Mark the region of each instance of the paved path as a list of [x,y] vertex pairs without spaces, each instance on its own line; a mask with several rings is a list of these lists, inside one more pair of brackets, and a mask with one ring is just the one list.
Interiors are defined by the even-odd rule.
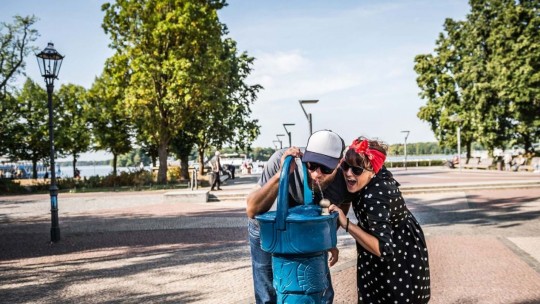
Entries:
[[[0,303],[253,303],[253,289],[243,200],[200,204],[170,203],[163,200],[163,191],[142,192],[59,194],[62,241],[49,245],[50,214],[48,210],[49,200],[47,195],[0,197]],[[515,189],[418,193],[405,196],[409,207],[421,222],[427,236],[432,274],[432,303],[540,303],[540,188],[523,187]],[[410,169],[406,171],[395,169],[396,178],[407,188],[422,185],[491,182],[503,188],[497,181],[528,181],[540,179],[538,174],[508,174],[504,172],[460,172],[449,170]],[[353,238],[339,231],[340,260],[332,270],[337,303],[355,303],[355,251]],[[243,176],[225,185],[223,192],[246,191],[253,186],[256,176]]]

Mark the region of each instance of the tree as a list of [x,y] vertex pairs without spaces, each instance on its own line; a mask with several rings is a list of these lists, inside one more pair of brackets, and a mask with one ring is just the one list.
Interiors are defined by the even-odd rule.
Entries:
[[511,132],[509,132],[510,146],[521,143],[527,151],[532,151],[532,144],[540,139],[540,80],[540,2],[535,0],[523,0],[518,2],[510,1],[502,1],[500,10],[504,12],[497,19],[493,25],[490,41],[494,46],[493,59],[498,64],[492,64],[487,67],[494,76],[494,86],[506,108],[506,122]]
[[[191,117],[193,129],[200,128],[192,133],[197,134],[195,141],[199,156],[200,163],[204,164],[204,152],[211,147],[221,148],[227,143],[243,151],[249,152],[252,143],[260,133],[260,127],[257,120],[250,118],[251,106],[256,99],[258,91],[262,88],[259,84],[250,85],[245,82],[250,73],[254,58],[248,56],[247,53],[237,54],[236,43],[231,39],[226,39],[223,44],[223,52],[217,69],[219,77],[210,78],[205,82],[210,84],[206,89],[207,94],[201,96],[203,102],[210,100],[210,106],[202,109],[202,115]],[[200,174],[204,173],[204,166],[200,166]],[[193,124],[193,119],[200,122]]]
[[26,16],[28,17],[15,16],[12,24],[0,23],[0,101],[4,99],[7,93],[9,85],[17,76],[23,74],[25,66],[24,58],[31,52],[37,49],[29,45],[36,40],[39,35],[37,31],[31,27],[38,19],[34,16]]
[[30,45],[39,37],[37,30],[31,28],[37,19],[33,16],[23,17],[15,16],[13,23],[9,24],[4,22],[0,23],[0,135],[0,155],[5,154],[7,149],[6,147],[12,145],[8,142],[13,139],[4,135],[12,132],[13,124],[17,115],[16,108],[16,101],[13,95],[10,85],[19,75],[23,75],[25,66],[24,58],[31,52],[36,49]]
[[225,5],[225,1],[199,0],[192,1],[182,0],[122,0],[112,4],[107,2],[101,7],[105,14],[103,25],[105,32],[111,36],[111,47],[117,51],[111,60],[127,59],[126,73],[130,75],[129,84],[126,90],[127,107],[132,116],[151,122],[139,125],[158,147],[159,162],[158,183],[167,183],[167,161],[169,145],[179,130],[183,129],[186,117],[200,113],[199,109],[202,105],[194,102],[201,100],[197,97],[203,84],[202,80],[211,68],[221,47],[221,36],[225,28],[219,21],[216,11]]
[[[11,117],[13,121],[11,124],[10,132],[5,135],[10,139],[8,147],[8,153],[13,160],[31,160],[33,169],[32,177],[37,179],[37,163],[47,158],[50,154],[50,150],[48,126],[48,121],[47,92],[29,78],[25,82],[21,91],[16,97],[17,102],[16,109],[17,114]],[[57,124],[55,129],[58,130]]]
[[[472,144],[475,140],[492,152],[495,147],[504,148],[514,139],[528,147],[539,138],[540,126],[538,93],[540,77],[539,43],[538,26],[540,22],[538,13],[539,5],[538,1],[525,0],[521,1],[505,0],[470,0],[471,10],[465,21],[458,22],[448,19],[445,23],[446,34],[440,34],[434,54],[420,55],[415,58],[415,70],[418,75],[417,82],[421,90],[420,96],[427,100],[427,104],[421,108],[418,117],[429,122],[440,143],[450,143],[454,137],[452,131],[459,122],[469,158]],[[448,118],[457,115],[461,121],[453,121]]]
[[93,84],[88,93],[89,110],[88,119],[92,127],[93,135],[93,140],[95,145],[94,149],[99,150],[105,150],[113,154],[113,158],[112,162],[113,168],[113,175],[117,176],[117,164],[118,156],[131,151],[131,139],[132,123],[124,105],[125,78],[111,76],[117,71],[106,63],[106,67],[100,76],[95,79]]
[[[468,159],[471,154],[471,144],[476,133],[471,118],[473,111],[469,108],[472,103],[468,100],[469,95],[464,93],[463,87],[467,86],[466,79],[460,78],[463,70],[464,58],[466,58],[467,48],[460,39],[463,34],[463,22],[456,22],[448,18],[443,25],[447,34],[440,34],[436,42],[435,54],[419,55],[415,57],[415,70],[418,74],[417,83],[421,90],[420,97],[427,100],[426,105],[421,107],[418,114],[419,118],[428,122],[441,145],[449,148],[457,146],[457,136],[456,131],[459,123],[462,141],[466,147]],[[455,114],[461,121],[452,120]]]
[[86,89],[84,87],[72,84],[62,85],[56,95],[60,102],[57,108],[61,114],[56,116],[56,123],[61,124],[61,132],[57,133],[55,137],[59,149],[62,153],[73,157],[72,166],[74,177],[76,170],[77,160],[80,154],[89,150],[91,142],[91,134],[88,114],[90,111],[90,106],[88,102]]

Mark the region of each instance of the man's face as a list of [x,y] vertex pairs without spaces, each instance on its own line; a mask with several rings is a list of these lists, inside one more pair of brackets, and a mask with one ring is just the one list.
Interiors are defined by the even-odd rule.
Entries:
[[310,186],[312,186],[312,190],[316,192],[320,192],[328,187],[328,186],[334,179],[337,171],[336,168],[329,168],[321,164],[312,162],[308,162],[306,163],[311,181]]

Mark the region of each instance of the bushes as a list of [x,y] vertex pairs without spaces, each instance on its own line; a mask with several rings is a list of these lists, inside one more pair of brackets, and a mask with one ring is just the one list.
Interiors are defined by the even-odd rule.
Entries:
[[[161,188],[159,189],[170,188],[177,188],[181,186],[179,183],[180,169],[174,170],[174,169],[169,172],[169,185],[155,185],[155,179],[149,171],[140,170],[129,172],[122,172],[115,177],[111,174],[103,177],[99,176],[93,176],[88,178],[84,177],[83,179],[63,178],[57,180],[57,185],[60,191],[80,192],[81,191],[98,190],[102,191],[108,189],[115,190],[120,187],[129,189],[125,190],[140,190],[145,188],[150,189]],[[50,185],[50,180],[25,180],[27,185],[21,185],[20,181],[8,179],[0,179],[0,194],[18,194],[45,193],[49,191]]]
[[12,181],[14,180],[8,179],[0,179],[0,194],[18,194],[27,192],[27,190],[17,182]]

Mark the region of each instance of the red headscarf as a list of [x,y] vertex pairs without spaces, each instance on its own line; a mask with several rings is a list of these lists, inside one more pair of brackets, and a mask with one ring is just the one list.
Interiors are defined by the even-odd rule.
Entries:
[[369,142],[365,139],[360,142],[358,139],[355,139],[349,147],[350,148],[358,154],[362,154],[368,158],[372,166],[375,173],[378,173],[382,166],[386,158],[386,156],[381,152],[377,150],[369,148]]

